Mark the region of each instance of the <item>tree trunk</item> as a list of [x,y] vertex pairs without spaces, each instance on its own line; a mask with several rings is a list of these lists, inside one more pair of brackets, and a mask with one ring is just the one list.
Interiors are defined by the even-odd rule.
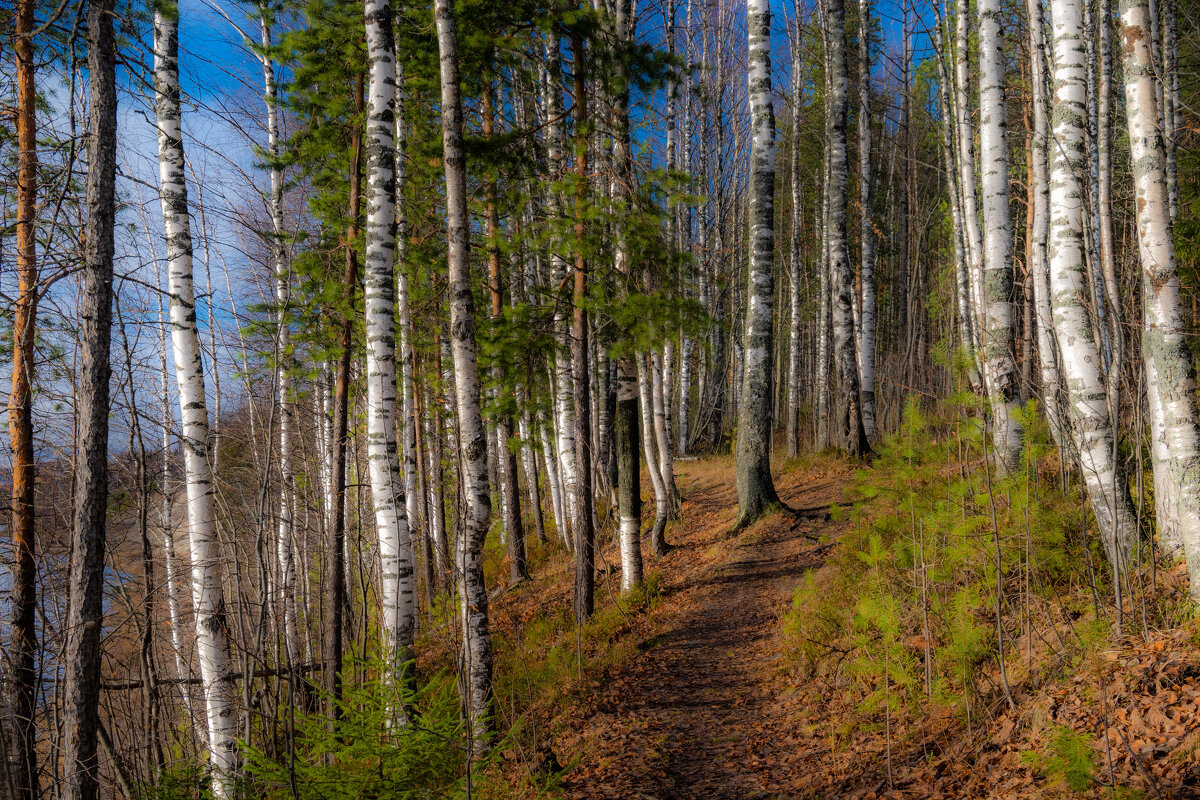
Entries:
[[750,167],[751,239],[744,346],[745,362],[739,410],[736,461],[738,504],[739,510],[735,528],[745,527],[779,504],[770,469],[771,432],[770,387],[772,368],[772,309],[774,298],[774,226],[775,130],[770,57],[770,8],[767,0],[748,0],[748,80],[751,115],[752,142]]
[[1200,600],[1200,457],[1200,426],[1195,395],[1195,372],[1186,341],[1188,329],[1181,302],[1180,283],[1173,237],[1166,152],[1159,128],[1155,92],[1155,75],[1147,37],[1149,14],[1146,0],[1122,0],[1121,15],[1126,106],[1136,200],[1139,256],[1142,264],[1144,317],[1143,342],[1150,423],[1158,536],[1164,552],[1171,556],[1181,549],[1187,560],[1192,599]]
[[847,79],[844,0],[828,0],[824,17],[829,65],[830,111],[826,124],[829,158],[828,218],[826,231],[832,296],[831,325],[839,395],[837,412],[838,442],[852,458],[871,453],[863,422],[852,308],[853,277],[846,226],[848,162],[846,145],[847,111]]
[[[272,227],[271,249],[273,258],[278,329],[275,343],[276,383],[279,399],[279,459],[280,481],[279,516],[276,538],[276,553],[279,574],[276,598],[282,618],[282,629],[285,651],[289,664],[298,664],[304,661],[299,639],[294,534],[295,496],[295,477],[293,459],[292,353],[291,349],[289,307],[291,296],[289,267],[284,243],[283,172],[276,162],[280,155],[279,95],[273,62],[269,55],[260,55],[264,78],[264,98],[267,114],[270,191],[269,199]],[[264,54],[270,52],[272,37],[269,8],[260,4],[260,33]]]
[[364,11],[368,57],[368,99],[365,136],[367,213],[364,276],[365,283],[364,306],[366,349],[367,417],[367,459],[381,570],[381,618],[383,651],[398,684],[403,682],[415,634],[416,594],[413,546],[397,439],[396,398],[395,274],[396,266],[396,158],[394,146],[396,95],[393,14],[390,0],[365,0]]
[[1085,142],[1083,122],[1087,112],[1081,0],[1053,0],[1055,84],[1052,113],[1053,139],[1051,151],[1049,240],[1048,244],[1051,302],[1070,410],[1070,425],[1084,479],[1108,557],[1114,570],[1120,573],[1137,537],[1137,523],[1128,494],[1125,476],[1113,458],[1113,425],[1109,415],[1099,353],[1089,332],[1088,312],[1078,298],[1085,295],[1083,189],[1080,179]]
[[1064,429],[1064,416],[1060,401],[1062,382],[1059,370],[1059,355],[1050,300],[1047,246],[1049,235],[1049,189],[1048,174],[1049,119],[1045,93],[1047,64],[1044,36],[1043,9],[1041,0],[1026,0],[1030,23],[1029,43],[1031,63],[1033,120],[1030,142],[1032,169],[1030,192],[1032,208],[1030,262],[1028,269],[1033,291],[1036,317],[1038,354],[1043,407],[1052,437],[1062,452],[1071,450],[1069,435]]
[[591,476],[590,395],[590,377],[588,365],[588,332],[586,304],[587,274],[585,243],[587,228],[586,208],[588,201],[588,137],[590,122],[588,115],[587,66],[583,35],[574,29],[571,33],[576,111],[576,142],[575,252],[571,354],[575,408],[575,447],[577,471],[574,498],[578,525],[575,531],[576,564],[575,577],[575,612],[577,625],[582,626],[591,615],[594,607],[594,564],[593,497]]
[[[520,503],[516,454],[510,447],[512,428],[512,416],[498,413],[496,424],[496,456],[499,462],[504,526],[508,533],[508,548],[510,579],[513,583],[527,579],[529,575],[526,561],[525,536]],[[490,169],[487,184],[487,242],[492,324],[497,325],[502,321],[503,301],[503,288],[501,270],[497,186],[495,174]],[[483,134],[490,139],[494,134],[494,117],[492,89],[489,85],[485,89],[483,101]],[[502,386],[503,376],[501,368],[497,365],[492,374],[498,388]]]
[[113,0],[96,0],[88,5],[87,26],[89,94],[84,265],[79,305],[79,340],[82,350],[82,365],[76,389],[79,447],[75,462],[75,494],[65,662],[63,725],[64,797],[74,800],[94,800],[100,791],[97,752],[101,655],[101,638],[108,489],[108,437],[110,358],[110,335],[112,318],[115,197],[116,122],[115,45],[112,20]]
[[154,78],[158,140],[160,194],[166,242],[173,354],[180,406],[190,540],[194,622],[206,711],[214,796],[224,800],[232,795],[235,775],[237,726],[234,712],[231,655],[224,597],[224,571],[215,517],[215,477],[210,459],[209,442],[210,435],[193,284],[192,251],[181,130],[180,93],[178,65],[178,17],[158,9],[154,22]]
[[1021,464],[1022,430],[1019,420],[1019,389],[1014,358],[1014,334],[1010,299],[1013,286],[1013,272],[1011,248],[1011,223],[1004,87],[1005,77],[1003,43],[1000,28],[1001,0],[978,0],[980,55],[980,145],[985,231],[984,253],[982,354],[984,362],[984,376],[989,396],[993,443],[1000,463],[1010,472]]
[[35,227],[37,198],[36,103],[33,38],[35,0],[18,0],[15,17],[15,41],[17,96],[16,120],[18,156],[16,242],[17,292],[13,312],[13,358],[12,383],[8,411],[12,466],[12,621],[10,645],[10,711],[14,723],[13,748],[10,758],[17,800],[35,800],[39,795],[38,760],[36,745],[36,655],[38,648],[36,628],[35,495],[35,474],[32,415],[32,394],[38,296],[37,248]]
[[641,511],[641,491],[638,446],[639,442],[639,420],[637,371],[630,357],[621,357],[618,362],[615,425],[616,455],[618,474],[618,533],[622,571],[621,586],[623,593],[632,589],[642,583],[642,565],[640,535]]
[[870,30],[870,12],[871,0],[859,0],[860,21],[859,44],[859,104],[858,127],[859,151],[859,190],[861,209],[860,234],[861,238],[861,320],[858,332],[858,362],[864,431],[869,439],[877,435],[875,413],[875,362],[876,314],[874,266],[874,231],[872,215],[871,148],[871,123],[870,100],[871,93]]
[[440,57],[441,112],[446,190],[451,345],[454,365],[456,402],[461,436],[462,489],[465,500],[462,530],[455,547],[455,566],[463,640],[460,683],[470,739],[469,752],[480,756],[490,751],[494,731],[491,640],[488,619],[488,595],[484,583],[482,551],[489,527],[491,502],[488,490],[486,434],[480,408],[480,390],[475,335],[475,314],[470,275],[470,243],[457,26],[451,0],[435,0],[435,15]]
[[[348,423],[354,319],[355,290],[360,278],[356,246],[359,231],[358,218],[361,202],[361,166],[363,154],[363,136],[356,128],[351,135],[352,160],[350,173],[348,206],[350,219],[346,232],[342,303],[338,347],[338,359],[331,403],[331,424],[328,449],[330,489],[327,494],[330,521],[328,529],[326,589],[325,672],[325,689],[328,696],[327,716],[335,724],[341,713],[344,613],[347,595],[347,540],[345,534],[347,507],[347,484],[349,431]],[[361,115],[363,108],[363,82],[360,74],[356,79],[353,91],[356,113]]]

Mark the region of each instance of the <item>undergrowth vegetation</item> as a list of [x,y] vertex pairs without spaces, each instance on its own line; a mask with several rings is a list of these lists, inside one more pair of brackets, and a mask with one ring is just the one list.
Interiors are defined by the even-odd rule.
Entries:
[[[960,397],[931,416],[910,401],[898,432],[879,445],[877,460],[856,472],[849,506],[834,509],[834,519],[845,518],[851,525],[825,569],[807,573],[784,620],[793,667],[804,678],[820,678],[853,703],[861,714],[844,726],[892,726],[936,711],[955,715],[969,730],[1005,707],[1012,707],[1021,693],[1068,675],[1124,631],[1152,628],[1181,613],[1176,595],[1156,591],[1152,553],[1139,550],[1120,584],[1110,575],[1077,482],[1064,470],[1051,446],[1044,421],[1032,402],[1020,412],[1027,444],[1020,467],[997,475],[984,430],[967,397]],[[1079,771],[1073,755],[1063,752],[1040,763],[1049,770],[1063,765],[1067,783]]]

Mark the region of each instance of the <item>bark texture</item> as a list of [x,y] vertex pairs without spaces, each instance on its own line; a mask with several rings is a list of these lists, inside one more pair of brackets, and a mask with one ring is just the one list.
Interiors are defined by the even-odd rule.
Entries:
[[460,685],[471,738],[471,751],[479,756],[490,749],[494,732],[491,640],[488,619],[488,598],[483,575],[483,549],[492,510],[488,487],[486,433],[480,409],[480,383],[477,360],[475,311],[470,276],[470,244],[457,25],[451,0],[435,0],[435,17],[439,49],[443,140],[446,189],[451,350],[453,358],[455,396],[461,439],[462,491],[466,502],[461,531],[455,546],[455,574],[463,639]]
[[1200,475],[1200,421],[1197,416],[1195,371],[1186,342],[1188,323],[1181,301],[1180,282],[1173,237],[1166,150],[1158,126],[1159,113],[1155,93],[1156,78],[1149,43],[1149,9],[1146,0],[1124,0],[1121,5],[1121,27],[1126,105],[1137,214],[1138,251],[1141,260],[1144,316],[1143,344],[1154,475],[1156,521],[1162,550],[1169,555],[1181,553],[1186,557],[1192,598],[1200,600]]
[[743,341],[744,363],[738,421],[736,453],[738,506],[737,529],[750,524],[779,503],[770,469],[771,427],[771,398],[774,279],[774,187],[776,154],[770,54],[770,8],[767,0],[748,0],[747,11],[748,47],[748,86],[752,129],[750,191],[751,250],[748,273],[746,318]]
[[112,22],[113,0],[94,0],[89,4],[87,22],[89,95],[88,156],[84,265],[79,306],[81,365],[76,389],[79,451],[75,463],[75,494],[63,704],[64,797],[74,800],[94,800],[99,793],[98,743],[102,613],[108,491],[108,421],[110,406],[110,334],[112,319],[115,198],[116,126],[115,42]]
[[214,795],[220,800],[232,797],[236,768],[237,723],[235,714],[231,655],[224,594],[224,565],[220,550],[215,506],[216,478],[210,458],[210,433],[199,332],[196,319],[191,238],[182,136],[178,60],[178,16],[159,7],[154,18],[154,82],[158,136],[159,183],[167,253],[169,305],[173,357],[180,407],[191,560],[193,614],[206,714],[209,755]]

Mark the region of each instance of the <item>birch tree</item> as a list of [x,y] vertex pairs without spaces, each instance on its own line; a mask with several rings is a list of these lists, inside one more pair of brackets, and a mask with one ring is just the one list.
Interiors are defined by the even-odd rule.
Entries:
[[441,114],[446,192],[451,350],[453,358],[455,396],[462,446],[460,458],[465,502],[462,519],[463,527],[455,545],[455,568],[462,639],[461,687],[473,753],[484,754],[490,749],[493,730],[492,648],[488,620],[488,596],[484,583],[482,553],[491,514],[491,502],[488,489],[486,433],[480,409],[480,385],[475,337],[475,314],[470,275],[470,244],[457,24],[451,0],[435,0],[435,14],[440,66]]
[[839,443],[854,458],[870,452],[863,421],[852,305],[853,279],[846,225],[848,160],[847,155],[847,72],[845,34],[845,0],[828,0],[823,18],[826,33],[828,69],[829,111],[826,123],[828,158],[827,216],[824,237],[828,253],[832,295],[831,312],[832,353],[835,362],[838,386],[837,426]]
[[1147,0],[1123,0],[1121,7],[1121,32],[1128,130],[1134,179],[1138,250],[1141,263],[1144,314],[1143,347],[1150,424],[1156,518],[1160,543],[1167,554],[1183,553],[1187,561],[1192,598],[1200,600],[1200,456],[1200,430],[1195,393],[1195,370],[1186,341],[1189,326],[1183,309],[1172,228],[1171,205],[1165,148],[1158,124],[1159,116],[1155,88],[1156,78],[1148,34],[1150,18]]
[[1010,471],[1020,463],[1022,432],[1018,417],[1019,395],[1014,357],[1014,336],[1010,298],[1013,286],[1012,243],[1004,86],[1005,78],[1003,44],[1000,28],[1001,0],[977,0],[980,59],[980,148],[984,214],[983,315],[982,357],[989,400],[993,443],[999,460]]
[[157,4],[154,19],[154,82],[159,164],[159,186],[167,251],[168,285],[172,348],[182,425],[180,439],[184,456],[187,520],[190,543],[193,612],[207,723],[207,734],[214,795],[221,800],[232,797],[235,772],[237,727],[234,710],[232,669],[224,593],[224,569],[218,537],[215,504],[215,479],[209,453],[209,424],[193,282],[192,249],[181,125],[178,43],[179,18],[176,9]]
[[865,434],[869,438],[876,436],[875,404],[875,361],[876,309],[874,267],[874,222],[872,218],[871,133],[870,103],[872,82],[870,52],[871,0],[859,0],[860,23],[859,42],[859,98],[858,121],[859,171],[859,197],[861,208],[860,234],[861,248],[860,280],[861,284],[861,309],[858,330],[858,364],[862,403],[862,417]]
[[752,132],[750,190],[751,244],[747,290],[747,304],[743,351],[745,359],[738,419],[736,456],[738,507],[736,528],[745,527],[780,504],[770,471],[772,343],[772,310],[774,295],[774,190],[776,150],[770,55],[770,35],[771,13],[768,0],[747,0],[748,63],[748,88]]
[[1080,177],[1084,168],[1086,104],[1086,68],[1081,0],[1052,0],[1054,77],[1051,148],[1048,258],[1050,277],[1050,299],[1061,357],[1071,432],[1087,491],[1112,568],[1120,573],[1137,537],[1137,522],[1129,498],[1125,476],[1114,459],[1113,445],[1114,431],[1108,408],[1101,356],[1089,331],[1088,312],[1082,301],[1087,291],[1084,263],[1084,189]]
[[396,431],[395,246],[396,242],[394,129],[396,100],[395,53],[391,3],[387,0],[365,0],[364,7],[368,61],[368,98],[365,135],[367,216],[364,270],[365,291],[364,298],[366,346],[367,416],[367,456],[374,516],[381,566],[381,618],[385,658],[390,661],[395,678],[401,681],[405,663],[409,661],[415,627],[416,599],[412,541],[407,518],[404,479],[400,466]]

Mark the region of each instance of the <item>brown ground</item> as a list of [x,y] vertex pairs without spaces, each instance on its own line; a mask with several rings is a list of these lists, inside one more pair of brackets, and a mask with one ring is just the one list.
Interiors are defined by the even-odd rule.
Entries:
[[[1009,712],[995,689],[994,676],[982,675],[971,726],[954,708],[925,704],[919,714],[890,719],[862,714],[855,706],[863,694],[839,664],[837,680],[800,676],[781,620],[807,570],[816,569],[818,586],[832,575],[833,565],[820,569],[850,526],[826,520],[824,509],[842,500],[851,475],[845,465],[823,462],[776,477],[781,499],[808,514],[770,516],[736,535],[728,534],[736,509],[732,464],[724,459],[679,462],[679,482],[685,497],[680,520],[668,532],[677,549],[646,566],[661,578],[662,600],[648,611],[631,609],[612,636],[583,645],[583,660],[592,665],[578,681],[573,668],[561,695],[536,699],[524,716],[537,741],[550,744],[556,762],[569,767],[561,777],[562,793],[569,799],[614,798],[633,800],[767,800],[771,798],[997,798],[1200,798],[1200,639],[1195,622],[1126,639],[1080,663],[1048,665],[1048,678],[1014,687],[1018,708]],[[515,632],[541,616],[569,617],[571,585],[568,560],[557,556],[540,565],[532,585],[500,596],[492,617],[500,630]],[[1025,754],[1046,751],[1055,726],[1067,726],[1095,742],[1095,777],[1090,789],[1080,795],[1024,762]],[[542,744],[538,753],[513,754],[511,774],[534,775],[547,757]],[[610,543],[599,552],[602,568],[615,562]],[[610,567],[602,586],[615,587],[620,580]],[[600,608],[617,601],[601,591]]]
[[737,502],[727,465],[707,462],[680,462],[680,482],[686,497],[681,524],[672,529],[676,549],[661,564],[670,611],[637,646],[643,652],[598,681],[598,690],[584,700],[577,720],[559,743],[567,752],[585,747],[585,761],[565,778],[566,795],[572,798],[602,798],[742,800],[786,795],[794,784],[790,763],[807,746],[793,721],[781,676],[782,655],[781,614],[790,607],[791,594],[807,569],[819,567],[833,545],[817,543],[816,531],[831,532],[823,511],[838,495],[836,476],[810,472],[785,479],[779,493],[790,506],[815,512],[800,518],[776,514],[734,537],[727,537]]

